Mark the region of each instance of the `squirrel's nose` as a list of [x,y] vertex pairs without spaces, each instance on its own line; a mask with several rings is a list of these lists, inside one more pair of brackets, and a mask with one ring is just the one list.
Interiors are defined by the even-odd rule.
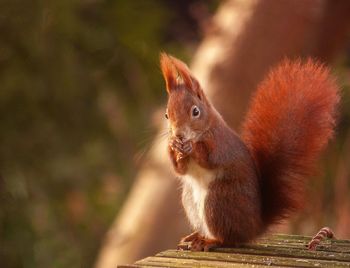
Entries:
[[174,136],[176,136],[176,137],[181,139],[182,138],[184,137],[184,134],[182,130],[180,129],[175,129],[174,132]]

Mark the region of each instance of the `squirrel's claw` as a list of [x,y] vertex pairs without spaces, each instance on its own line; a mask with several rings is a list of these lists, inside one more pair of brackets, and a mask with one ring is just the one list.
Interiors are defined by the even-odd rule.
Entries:
[[170,139],[169,146],[170,146],[172,150],[180,152],[179,151],[181,150],[182,146],[182,144],[176,139],[172,139],[171,141]]
[[179,160],[189,155],[192,151],[192,143],[191,141],[187,141],[183,142],[182,140],[178,138],[175,138],[170,140],[169,145],[173,151],[177,152],[177,160]]
[[177,250],[183,251],[184,250],[189,250],[189,244],[187,243],[179,243],[177,246]]
[[188,141],[184,143],[182,148],[183,152],[182,153],[186,155],[189,155],[192,151],[192,147],[193,149],[192,144],[192,142],[190,141]]

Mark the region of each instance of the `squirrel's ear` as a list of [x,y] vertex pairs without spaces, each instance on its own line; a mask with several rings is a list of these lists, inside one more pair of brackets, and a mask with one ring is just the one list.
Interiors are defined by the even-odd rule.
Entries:
[[193,78],[190,71],[188,67],[185,63],[178,59],[172,56],[170,56],[175,68],[177,71],[179,76],[182,80],[182,81],[188,89],[194,89]]
[[187,89],[191,90],[200,97],[203,95],[199,82],[193,77],[188,67],[185,63],[178,59],[165,53],[161,53],[160,60],[162,72],[166,82],[167,91],[169,92],[175,88],[176,88],[179,83],[183,83]]
[[188,67],[185,63],[178,59],[173,57],[171,57],[178,72],[180,77],[181,77],[185,86],[195,94],[201,99],[205,98],[204,97],[204,94],[198,81],[191,73]]
[[177,72],[175,68],[174,64],[172,60],[172,57],[167,55],[166,53],[161,53],[160,56],[160,64],[162,73],[166,83],[166,87],[168,94],[172,90],[177,86]]

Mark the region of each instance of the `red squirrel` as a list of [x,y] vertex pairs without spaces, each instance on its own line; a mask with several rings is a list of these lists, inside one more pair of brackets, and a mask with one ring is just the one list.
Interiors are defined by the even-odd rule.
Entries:
[[183,191],[182,201],[185,212],[194,232],[180,241],[189,243],[188,249],[195,251],[208,250],[213,247],[222,246],[234,246],[253,240],[263,233],[271,225],[285,218],[302,206],[304,183],[307,177],[313,174],[316,159],[334,133],[336,108],[340,98],[337,84],[326,67],[310,59],[305,61],[297,60],[285,60],[270,72],[262,83],[258,86],[243,124],[243,130],[240,136],[228,126],[222,117],[207,98],[199,82],[191,73],[186,64],[172,56],[162,53],[160,57],[161,68],[166,84],[168,99],[166,117],[169,123],[169,136],[168,151],[175,171],[181,179]]

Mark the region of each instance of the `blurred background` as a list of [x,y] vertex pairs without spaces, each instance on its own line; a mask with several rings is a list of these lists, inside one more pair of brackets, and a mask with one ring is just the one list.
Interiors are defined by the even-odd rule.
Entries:
[[165,156],[164,138],[157,140],[163,130],[166,95],[158,61],[159,51],[166,51],[191,64],[208,94],[230,124],[239,130],[251,93],[270,67],[285,57],[302,57],[313,56],[330,65],[342,88],[342,101],[336,138],[330,145],[320,162],[321,172],[309,185],[305,210],[290,221],[276,227],[276,231],[311,235],[325,225],[331,226],[339,238],[350,238],[350,95],[350,6],[347,0],[260,1],[256,0],[209,1],[183,0],[179,1],[163,0],[129,1],[125,0],[37,1],[0,0],[0,267],[114,267],[118,263],[129,262],[168,247],[174,247],[178,239],[189,231],[179,204],[179,188]]

